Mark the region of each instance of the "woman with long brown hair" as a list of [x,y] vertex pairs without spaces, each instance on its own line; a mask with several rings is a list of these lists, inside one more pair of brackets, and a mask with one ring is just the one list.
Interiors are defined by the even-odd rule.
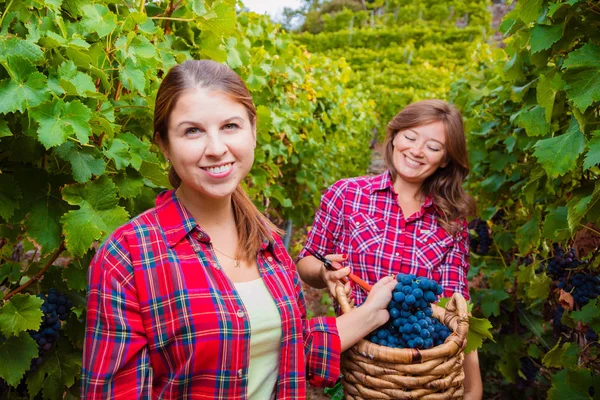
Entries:
[[82,398],[89,399],[155,399],[305,399],[305,384],[325,385],[335,383],[340,371],[340,353],[389,319],[387,309],[395,282],[389,276],[375,285],[364,306],[340,318],[322,317],[308,320],[299,276],[279,237],[277,228],[257,210],[240,185],[252,167],[256,142],[256,113],[250,93],[238,75],[227,66],[211,61],[187,61],[171,69],[164,79],[157,93],[154,124],[155,139],[171,165],[170,180],[175,189],[160,193],[154,207],[117,229],[100,248],[90,266],[88,287],[87,318],[82,374]]
[[[475,213],[475,202],[461,187],[469,171],[466,143],[461,115],[454,107],[441,100],[425,100],[408,105],[389,122],[384,147],[384,159],[388,169],[381,175],[344,179],[337,182],[328,189],[323,196],[305,245],[298,258],[298,270],[302,279],[312,286],[319,288],[328,287],[333,294],[336,285],[351,271],[370,284],[387,275],[410,274],[436,280],[443,288],[443,296],[450,297],[456,291],[469,300],[467,277],[469,266],[469,241],[466,217]],[[465,363],[465,399],[481,398],[481,382],[477,353],[468,354]],[[309,252],[324,254],[334,262],[344,263],[346,267],[336,271],[327,271],[319,261]],[[357,305],[365,301],[365,293],[356,289],[354,293]]]

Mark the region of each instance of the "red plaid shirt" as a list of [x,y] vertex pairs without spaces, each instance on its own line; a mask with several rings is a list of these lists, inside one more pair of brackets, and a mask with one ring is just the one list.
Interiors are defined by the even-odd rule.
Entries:
[[[142,214],[114,232],[99,250],[90,266],[89,275],[87,320],[82,373],[82,399],[247,399],[250,327],[244,306],[233,285],[218,265],[208,235],[202,231],[172,191],[163,193],[157,199],[156,207]],[[273,244],[265,240],[257,258],[260,273],[280,312],[282,324],[282,338],[276,398],[293,400],[306,398],[306,379],[315,385],[334,384],[339,375],[341,345],[334,317],[306,320],[305,302],[298,274],[280,239],[276,238]]]
[[[436,220],[436,209],[430,197],[426,199],[420,211],[406,219],[397,201],[397,195],[394,191],[390,173],[387,171],[381,175],[340,180],[327,190],[323,196],[304,248],[297,259],[310,255],[306,249],[325,254],[348,254],[348,261],[343,264],[350,267],[353,273],[372,284],[388,274],[409,273],[437,280],[444,288],[443,296],[449,297],[455,292],[459,292],[468,299],[467,273],[469,268],[469,242],[466,221],[461,224],[462,228],[456,237],[451,236]],[[363,303],[367,297],[363,290],[354,290],[357,305]]]

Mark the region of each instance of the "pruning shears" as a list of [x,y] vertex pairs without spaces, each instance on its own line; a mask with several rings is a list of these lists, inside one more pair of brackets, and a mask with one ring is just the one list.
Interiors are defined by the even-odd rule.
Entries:
[[[308,252],[316,258],[323,263],[325,268],[330,271],[335,271],[340,269],[341,267],[332,263],[331,261],[322,255],[311,250],[307,249]],[[354,274],[350,273],[347,277],[367,292],[371,292],[372,286],[365,281]]]

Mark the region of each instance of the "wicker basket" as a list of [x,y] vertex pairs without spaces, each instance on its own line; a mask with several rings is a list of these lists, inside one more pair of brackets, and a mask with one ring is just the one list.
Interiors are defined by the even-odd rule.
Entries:
[[[459,399],[463,397],[463,371],[464,349],[469,328],[466,302],[461,294],[455,293],[444,309],[432,304],[433,316],[453,331],[443,344],[430,349],[399,349],[378,345],[363,339],[350,349],[343,353],[342,360],[343,385],[347,399],[419,399],[434,400]],[[352,310],[354,306],[348,299],[342,286],[337,286],[336,291],[337,300],[344,314]]]

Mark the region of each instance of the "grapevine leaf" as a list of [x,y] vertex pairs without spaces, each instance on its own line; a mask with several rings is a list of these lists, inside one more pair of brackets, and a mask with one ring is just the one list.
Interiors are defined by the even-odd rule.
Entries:
[[571,345],[572,343],[569,342],[565,343],[561,346],[561,341],[559,340],[555,346],[547,353],[542,360],[542,363],[547,367],[555,367],[559,368],[563,367],[563,363],[562,359],[564,355]]
[[550,289],[550,284],[552,283],[552,279],[548,277],[545,273],[540,274],[536,274],[534,265],[530,265],[523,268],[518,272],[516,274],[518,282],[523,283],[528,285],[525,291],[527,297],[534,300],[539,299],[547,299]]
[[44,60],[44,54],[41,48],[32,42],[14,36],[8,37],[4,36],[0,36],[0,60],[6,60],[13,57],[20,57],[32,63],[36,63]]
[[135,197],[140,194],[144,185],[144,181],[142,175],[138,171],[131,168],[126,169],[128,170],[122,172],[113,179],[115,184],[119,191],[120,197],[127,199]]
[[548,400],[562,400],[566,399],[573,400],[588,400],[593,397],[590,395],[590,387],[596,393],[600,392],[600,376],[584,369],[567,369],[560,365],[561,370],[552,376],[552,386],[548,393]]
[[131,91],[137,91],[141,94],[144,94],[146,83],[144,72],[134,65],[134,63],[129,59],[119,67],[119,79],[125,88]]
[[592,140],[591,138],[587,145],[588,151],[585,157],[583,166],[585,170],[589,169],[596,165],[600,164],[600,129],[592,133]]
[[548,125],[551,121],[554,104],[556,95],[556,91],[553,86],[551,79],[541,74],[539,78],[536,90],[536,98],[540,106],[544,107],[545,113],[545,120]]
[[64,210],[63,202],[59,202],[53,199],[49,201],[43,201],[47,199],[42,199],[42,201],[35,202],[31,208],[25,224],[26,230],[28,235],[47,252],[58,248],[61,240],[62,231],[62,227],[60,223],[60,218]]
[[516,239],[520,253],[525,254],[532,248],[537,248],[539,243],[541,234],[539,226],[540,222],[540,213],[536,210],[530,218],[528,222],[523,225],[516,230]]
[[573,72],[569,71],[563,75],[563,79],[568,83],[566,90],[568,97],[579,110],[584,111],[593,103],[600,100],[600,67],[593,69],[585,69]]
[[569,239],[571,235],[570,234],[569,226],[567,218],[568,214],[568,209],[565,205],[560,207],[551,208],[546,216],[544,220],[543,230],[542,234],[544,238],[556,241],[560,241]]
[[63,329],[65,335],[70,341],[75,348],[82,348],[83,346],[85,334],[85,321],[81,321],[74,313],[72,313],[66,323]]
[[124,141],[117,138],[113,138],[109,143],[106,148],[103,152],[105,156],[113,160],[114,160],[117,170],[122,170],[130,164],[130,160],[129,145]]
[[234,8],[229,6],[221,1],[214,3],[210,11],[203,16],[204,20],[201,20],[201,25],[203,25],[205,29],[213,32],[220,37],[235,31],[237,25],[236,18],[236,13]]
[[596,298],[596,299],[591,300],[579,311],[574,311],[569,314],[576,322],[582,321],[581,322],[591,327],[596,331],[600,330],[600,316],[598,312],[600,308],[600,299]]
[[73,176],[77,182],[83,183],[89,181],[92,177],[94,175],[98,176],[103,174],[105,170],[105,163],[103,159],[98,157],[99,153],[95,148],[91,149],[87,147],[80,148],[72,142],[66,142],[55,149],[55,153],[64,160],[69,162],[71,164]]
[[69,267],[62,270],[62,276],[66,283],[69,289],[77,291],[82,291],[86,289],[87,283],[87,275],[86,271],[74,267],[72,263]]
[[143,160],[151,163],[158,163],[159,161],[155,153],[150,151],[150,144],[141,140],[130,132],[119,135],[119,139],[125,142],[129,147],[130,162],[132,167],[139,170],[141,167]]
[[[55,399],[62,398],[66,387],[71,387],[74,383],[76,378],[80,372],[81,366],[81,356],[72,351],[60,351],[56,350],[49,355],[40,366],[37,367],[33,372],[28,375],[27,382],[31,394],[37,394],[41,387],[44,398],[51,399]],[[66,342],[60,342],[61,345]]]
[[46,76],[38,72],[35,67],[27,60],[19,56],[9,58],[6,66],[11,75],[11,79],[0,81],[0,113],[6,113],[18,111],[23,112],[27,109],[37,106],[47,100],[50,96],[47,84],[47,80]]
[[586,214],[587,210],[593,210],[594,206],[600,201],[600,182],[596,182],[592,193],[588,195],[576,195],[567,203],[568,211],[568,220],[569,228],[574,232],[581,220]]
[[160,165],[153,163],[147,162],[143,162],[140,169],[140,172],[145,179],[151,184],[157,187],[164,188],[170,187],[167,175],[164,170]]
[[534,146],[536,149],[533,155],[537,158],[549,177],[555,178],[568,172],[576,167],[578,158],[585,148],[585,140],[580,130],[576,119],[572,117],[569,129],[563,134],[552,138],[546,139],[538,140]]
[[0,310],[0,331],[6,336],[17,336],[22,332],[26,330],[36,330],[39,328],[43,314],[41,308],[43,300],[37,297],[29,295],[18,294],[10,298]]
[[498,290],[488,289],[481,291],[483,295],[481,301],[481,307],[483,314],[486,318],[492,315],[500,316],[500,302],[510,297],[508,293],[503,290]]
[[467,340],[467,345],[465,348],[465,353],[470,353],[470,352],[479,348],[483,345],[483,339],[486,338],[490,340],[494,341],[493,336],[490,330],[493,326],[487,319],[477,318],[469,315],[469,330]]
[[192,10],[196,15],[200,16],[204,16],[207,12],[207,10],[205,6],[205,1],[203,0],[190,0],[190,5]]
[[551,128],[550,124],[546,122],[545,115],[545,109],[539,106],[535,106],[530,110],[525,111],[520,114],[518,118],[518,124],[525,129],[528,136],[544,136],[550,132]]
[[16,387],[24,374],[30,367],[30,363],[32,359],[38,356],[38,347],[35,341],[27,333],[23,332],[18,336],[10,337],[0,343],[0,378],[4,379],[11,386]]
[[600,65],[600,46],[593,44],[589,43],[584,45],[580,48],[571,52],[563,64],[563,68],[568,69],[586,68],[590,68],[597,69]]
[[30,111],[31,116],[39,123],[38,136],[39,140],[47,149],[64,143],[71,134],[75,134],[78,140],[83,144],[88,144],[91,131],[89,122],[93,112],[77,99],[67,104],[62,100],[57,101],[45,103]]
[[518,2],[516,8],[517,14],[522,21],[527,24],[533,22],[537,20],[540,14],[543,4],[543,0],[524,0]]
[[61,218],[67,248],[75,257],[85,254],[90,246],[95,240],[99,240],[111,232],[126,221],[129,216],[123,207],[118,206],[117,189],[108,177],[103,176],[96,180],[83,184],[68,185],[62,190],[63,199],[72,205],[80,206],[79,210],[71,210]]
[[532,53],[536,53],[540,51],[548,49],[555,43],[562,38],[563,34],[564,26],[563,24],[549,26],[547,25],[537,25],[532,28],[530,40],[531,50]]
[[235,37],[227,39],[227,62],[228,66],[234,69],[239,67],[243,65],[243,63],[241,59],[240,54],[236,47],[237,41]]
[[3,282],[6,278],[11,283],[17,282],[21,277],[21,264],[14,262],[4,262],[0,267],[0,282]]
[[58,69],[61,87],[70,95],[78,95],[84,97],[93,96],[97,94],[95,85],[90,75],[78,71],[76,65],[71,60],[63,62]]
[[110,11],[106,6],[98,4],[91,5],[90,3],[81,7],[83,14],[83,18],[81,22],[82,26],[90,33],[97,33],[100,38],[109,35],[117,26],[117,18],[115,14]]
[[0,120],[0,138],[5,137],[12,136],[12,132],[11,132],[9,127],[8,126],[7,121],[3,120]]
[[0,216],[6,220],[12,217],[14,212],[19,206],[19,201],[22,197],[21,192],[14,179],[11,175],[4,174],[0,174]]

